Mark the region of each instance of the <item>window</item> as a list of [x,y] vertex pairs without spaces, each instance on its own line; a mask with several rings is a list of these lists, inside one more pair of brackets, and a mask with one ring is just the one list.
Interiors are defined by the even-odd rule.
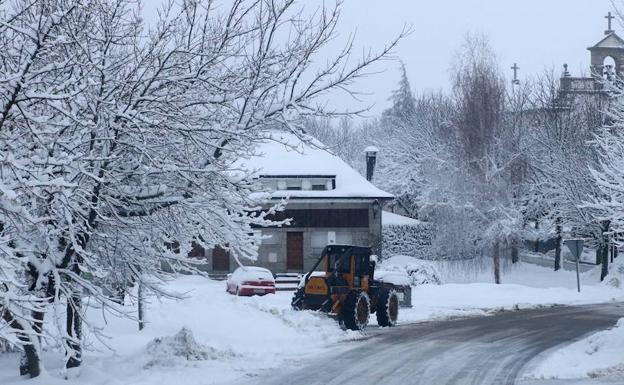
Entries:
[[353,234],[350,232],[338,232],[336,235],[336,243],[338,244],[345,245],[349,245],[353,244]]
[[298,179],[289,179],[287,182],[287,190],[302,190],[302,180]]
[[327,232],[321,231],[316,231],[311,233],[311,244],[312,248],[322,248],[326,246],[328,237],[327,236]]
[[261,175],[260,178],[264,187],[275,190],[303,190],[307,191],[311,190],[316,191],[321,191],[334,190],[336,186],[336,175]]
[[273,233],[268,231],[264,231],[262,235],[263,235],[262,244],[265,245],[274,245],[279,244],[280,241],[278,233]]

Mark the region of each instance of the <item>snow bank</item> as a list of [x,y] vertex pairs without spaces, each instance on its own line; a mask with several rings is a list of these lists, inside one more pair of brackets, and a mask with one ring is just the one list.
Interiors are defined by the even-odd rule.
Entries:
[[609,330],[596,333],[556,351],[547,357],[530,373],[527,377],[570,379],[576,378],[599,377],[620,378],[624,381],[624,358],[622,354],[622,346],[624,346],[624,319],[621,319],[615,327]]
[[[562,379],[607,377],[611,380],[615,378],[624,380],[624,358],[622,354],[624,343],[624,317],[612,329],[596,333],[553,352],[540,362],[527,376],[537,378],[555,378]],[[619,292],[624,292],[624,258],[617,258],[610,267],[610,272],[603,282],[595,288],[601,288],[615,295]],[[600,266],[586,273],[585,278],[591,278],[597,281],[600,275]]]
[[577,305],[624,300],[624,291],[619,289],[608,289],[601,285],[586,286],[580,294],[573,289],[558,287],[544,288],[513,284],[474,283],[466,284],[421,285],[412,288],[412,299],[413,309],[402,309],[399,318],[401,322],[417,322],[435,319],[445,319],[451,317],[484,315],[503,310],[515,310],[560,305]]
[[617,288],[624,289],[624,257],[620,257],[615,259],[613,264],[611,264],[609,274],[605,277],[604,284]]

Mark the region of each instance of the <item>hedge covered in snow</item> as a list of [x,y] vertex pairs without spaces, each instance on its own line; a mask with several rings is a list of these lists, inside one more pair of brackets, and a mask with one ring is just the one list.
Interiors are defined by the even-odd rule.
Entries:
[[418,222],[418,223],[407,225],[384,225],[382,230],[383,248],[383,253],[385,256],[398,255],[408,255],[423,259],[433,259],[434,255],[431,255],[431,249],[433,233],[431,225],[425,222]]

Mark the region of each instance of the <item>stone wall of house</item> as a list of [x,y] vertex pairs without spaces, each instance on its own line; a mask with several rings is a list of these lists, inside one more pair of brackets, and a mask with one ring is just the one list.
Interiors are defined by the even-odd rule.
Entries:
[[[368,227],[294,227],[286,226],[279,228],[269,228],[259,229],[264,237],[269,237],[263,240],[259,248],[257,261],[248,263],[268,268],[274,273],[293,272],[302,272],[287,269],[287,232],[301,232],[303,236],[303,271],[309,271],[317,261],[323,248],[333,240],[337,244],[351,244],[359,246],[371,246],[374,253],[381,254],[382,240],[381,205],[373,201],[347,202],[329,202],[320,200],[317,202],[300,203],[292,200],[288,205],[288,209],[295,210],[334,209],[366,209],[368,213]],[[205,270],[212,272],[213,260],[212,250],[207,250]],[[230,272],[238,266],[234,258],[230,257]]]

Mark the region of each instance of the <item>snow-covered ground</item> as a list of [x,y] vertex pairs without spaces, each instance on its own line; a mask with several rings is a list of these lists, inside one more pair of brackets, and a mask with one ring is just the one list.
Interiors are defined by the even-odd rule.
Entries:
[[[290,309],[291,291],[260,297],[235,297],[225,292],[225,283],[197,277],[182,277],[170,284],[170,290],[187,293],[187,298],[179,301],[151,299],[148,312],[149,325],[138,333],[136,322],[108,317],[106,325],[97,311],[92,311],[92,319],[96,319],[110,338],[107,342],[115,351],[108,350],[91,336],[88,340],[90,351],[86,352],[84,364],[79,373],[71,373],[68,381],[60,378],[61,357],[50,348],[45,357],[47,374],[27,384],[56,385],[144,385],[172,384],[182,379],[195,384],[235,384],[325,352],[330,348],[345,348],[365,337],[366,333],[342,331],[334,320],[313,312],[296,312]],[[574,273],[567,271],[553,272],[549,269],[528,264],[518,264],[505,272],[502,285],[492,285],[490,272],[484,272],[474,283],[448,283],[440,285],[423,285],[412,289],[413,308],[400,310],[400,324],[458,316],[487,314],[499,310],[558,304],[577,304],[624,300],[624,290],[598,283],[593,271],[583,275],[582,293],[577,293]],[[25,384],[17,375],[17,355],[0,355],[0,385]]]
[[553,352],[549,355],[526,376],[539,379],[544,378],[573,379],[590,377],[595,378],[607,377],[611,379],[618,378],[624,383],[624,358],[622,354],[624,343],[624,317],[614,328],[596,333]]
[[[493,311],[518,309],[563,304],[569,305],[607,302],[624,300],[624,289],[599,282],[599,267],[580,275],[581,285],[581,293],[577,293],[576,272],[564,270],[555,272],[551,269],[527,263],[521,263],[509,266],[502,276],[502,285],[493,284],[493,273],[488,270],[459,273],[463,270],[455,262],[429,262],[436,266],[445,283],[441,285],[422,285],[412,289],[413,309],[402,309],[400,319],[404,322],[421,321],[454,316],[486,314]],[[465,283],[469,277],[472,283]],[[624,265],[624,261],[616,266]]]
[[[242,378],[287,365],[291,361],[297,361],[321,352],[328,346],[344,341],[361,338],[361,333],[340,330],[334,320],[312,312],[297,312],[290,310],[291,292],[259,297],[237,297],[225,292],[225,281],[214,281],[199,277],[183,277],[171,284],[169,289],[187,295],[186,299],[177,301],[152,299],[147,313],[148,325],[143,331],[139,332],[135,321],[116,319],[110,316],[104,332],[110,336],[108,343],[115,351],[111,352],[91,337],[88,342],[92,349],[99,350],[87,352],[84,365],[79,374],[72,373],[70,381],[60,380],[61,356],[51,353],[45,355],[48,374],[28,383],[34,385],[105,385],[168,385],[184,379],[190,384],[217,384],[236,383]],[[155,347],[152,342],[156,338],[175,336],[183,328],[190,330],[207,360],[187,360],[174,354],[175,347]],[[0,355],[0,385],[13,385],[25,383],[17,375],[17,355]],[[102,320],[94,310],[91,316],[98,317],[103,327]]]
[[[559,379],[600,378],[604,377],[612,379],[620,379],[624,384],[624,318],[622,318],[614,328],[590,335],[579,341],[574,342],[551,353],[526,375],[530,378],[555,378]],[[610,273],[605,280],[605,284],[596,287],[624,289],[624,261],[618,259],[611,267]],[[596,281],[599,276],[599,270],[595,269],[583,275],[586,280]]]

